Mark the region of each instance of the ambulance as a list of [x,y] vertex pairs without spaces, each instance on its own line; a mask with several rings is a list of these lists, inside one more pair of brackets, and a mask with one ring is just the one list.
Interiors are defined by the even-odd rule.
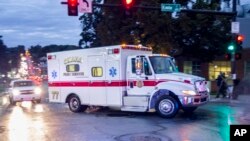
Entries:
[[166,55],[156,54],[152,54],[152,49],[139,45],[114,45],[94,48],[90,48],[67,51],[47,53],[47,56],[49,101],[59,103],[67,103],[71,112],[78,112],[85,111],[90,106],[98,106],[107,107],[123,111],[142,112],[155,112],[161,116],[161,117],[168,118],[174,117],[178,112],[181,109],[187,112],[192,112],[198,107],[208,102],[210,96],[207,82],[204,78],[179,72],[178,71],[173,57]]

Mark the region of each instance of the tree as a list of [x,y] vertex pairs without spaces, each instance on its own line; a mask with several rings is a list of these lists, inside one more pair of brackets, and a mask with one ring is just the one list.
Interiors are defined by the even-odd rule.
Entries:
[[[170,13],[164,13],[159,10],[139,9],[133,8],[128,12],[122,7],[105,7],[100,9],[101,14],[100,19],[93,28],[95,29],[95,36],[93,42],[93,46],[102,46],[126,43],[127,44],[140,44],[152,47],[155,53],[170,53],[174,49],[178,49],[178,56],[186,56],[194,58],[204,61],[212,61],[214,57],[222,54],[224,50],[224,47],[230,36],[229,30],[230,26],[230,17],[226,17],[213,15],[200,14],[180,13],[179,18],[172,18]],[[202,0],[197,0],[193,7],[195,9],[217,10],[219,4],[218,0],[213,0],[209,3],[206,3]],[[145,1],[141,0],[137,0],[135,5],[146,6],[157,6],[160,7],[161,2],[171,3],[171,0],[149,0]],[[113,0],[106,0],[105,3],[121,4],[121,1]],[[188,1],[186,0],[179,0],[182,4],[186,5]],[[87,24],[91,24],[91,22],[87,22]],[[82,21],[83,24],[87,21]]]
[[38,45],[35,46],[31,46],[29,49],[29,51],[32,57],[32,60],[36,63],[38,63],[40,58],[46,55],[42,52],[42,46]]
[[20,67],[20,59],[21,61],[20,55],[25,53],[25,46],[21,45],[16,46],[18,47],[9,48],[7,49],[7,53],[9,65],[10,69],[12,69]]
[[7,51],[7,47],[4,43],[2,39],[2,37],[0,34],[0,67],[1,65],[0,70],[0,74],[7,74],[8,69],[9,71],[9,67],[8,65],[9,63],[7,59],[6,60],[7,56],[6,51]]
[[[172,30],[173,36],[172,36],[176,46],[182,50],[180,55],[189,57],[196,58],[203,61],[212,61],[217,56],[224,54],[226,45],[230,40],[231,36],[230,29],[230,17],[212,15],[198,14],[192,14],[189,13],[185,14],[181,14],[179,18],[172,22]],[[216,9],[218,6],[215,0],[213,3],[208,4],[201,0],[199,0],[194,6],[193,8],[198,9]]]
[[[101,13],[99,8],[94,7],[93,10],[93,14],[84,14],[78,19],[81,21],[82,29],[82,33],[79,35],[83,38],[79,40],[79,46],[82,47],[87,48],[85,47],[90,47],[92,43],[93,43],[96,38],[96,36],[95,29],[97,24],[100,20]],[[100,0],[95,0],[92,2],[96,3],[100,3],[102,1]]]
[[81,49],[82,48],[74,45],[50,45],[42,47],[42,53],[41,57],[46,56],[47,53],[52,52],[64,51],[69,50]]

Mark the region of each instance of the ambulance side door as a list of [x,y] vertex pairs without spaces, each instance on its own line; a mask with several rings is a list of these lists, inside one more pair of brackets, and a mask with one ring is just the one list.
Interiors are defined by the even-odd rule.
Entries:
[[117,106],[121,105],[122,101],[121,100],[122,90],[121,86],[122,84],[120,76],[121,75],[120,73],[121,71],[119,65],[119,61],[117,60],[107,60],[106,63],[106,88],[107,100],[107,104],[111,106]]
[[[128,95],[147,95],[154,89],[155,83],[155,76],[153,75],[152,68],[150,65],[148,58],[147,58],[144,56],[137,56],[137,57],[129,57],[128,60],[127,77],[127,89]],[[136,69],[136,60],[138,60],[138,57],[141,60],[142,66],[141,74],[138,74],[137,70]]]
[[87,57],[88,64],[88,68],[90,73],[90,77],[88,91],[91,105],[95,105],[106,106],[107,102],[106,98],[105,83],[106,76],[105,75],[105,57],[102,55],[91,55]]

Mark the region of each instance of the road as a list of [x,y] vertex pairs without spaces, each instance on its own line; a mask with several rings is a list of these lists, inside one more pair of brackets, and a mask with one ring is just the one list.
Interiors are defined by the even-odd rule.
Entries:
[[15,107],[10,105],[3,107],[3,100],[1,100],[2,105],[0,109],[0,141],[229,141],[229,124],[250,124],[250,104],[236,102],[218,101],[212,102],[199,108],[191,115],[186,114],[180,111],[175,118],[169,119],[163,119],[153,113],[138,113],[114,111],[107,109],[90,109],[83,113],[78,113],[80,114],[70,112],[66,104],[57,104],[49,103],[45,100],[40,104],[28,102],[17,103]]

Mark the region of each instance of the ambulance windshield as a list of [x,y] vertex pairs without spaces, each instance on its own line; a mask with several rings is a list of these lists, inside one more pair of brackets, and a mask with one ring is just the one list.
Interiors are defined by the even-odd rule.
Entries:
[[156,75],[157,74],[161,74],[168,73],[177,72],[177,69],[175,65],[174,64],[174,63],[170,57],[162,56],[150,56],[149,58],[152,65],[153,69]]

